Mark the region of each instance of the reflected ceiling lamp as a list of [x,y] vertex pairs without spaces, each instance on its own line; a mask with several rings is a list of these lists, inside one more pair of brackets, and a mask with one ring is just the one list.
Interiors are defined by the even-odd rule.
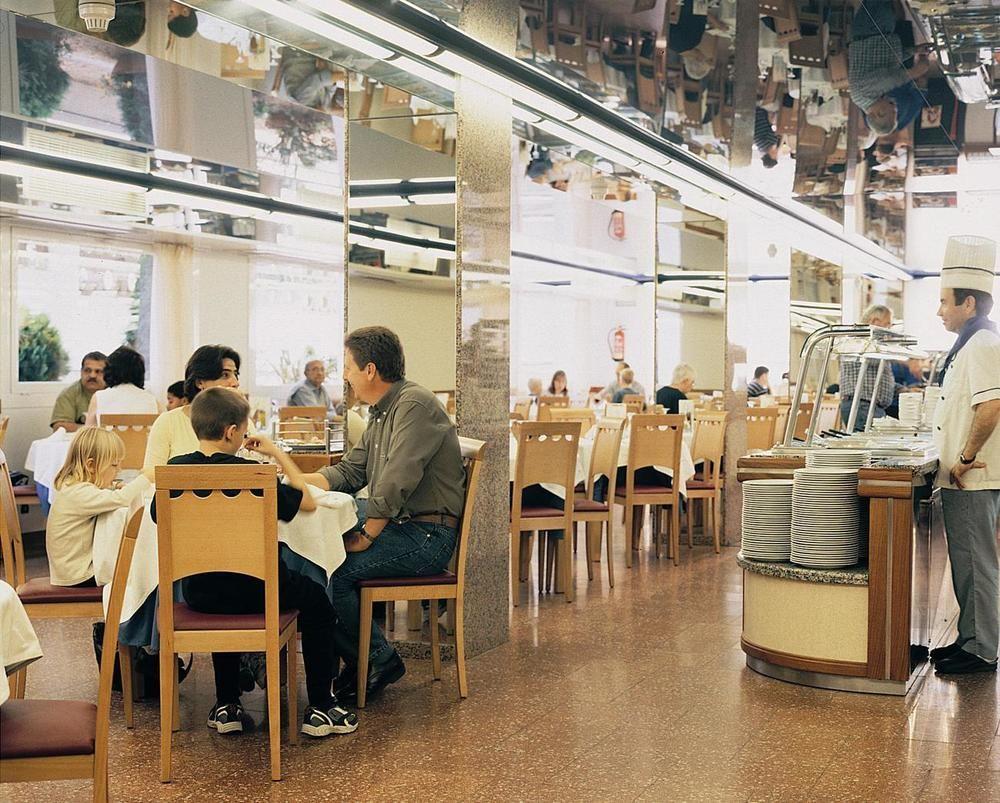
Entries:
[[80,19],[84,21],[87,31],[91,33],[102,33],[107,31],[110,23],[116,17],[116,7],[115,0],[79,0],[77,9]]

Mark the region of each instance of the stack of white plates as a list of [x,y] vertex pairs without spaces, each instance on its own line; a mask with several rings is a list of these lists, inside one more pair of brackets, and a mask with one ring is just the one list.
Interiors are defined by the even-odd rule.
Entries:
[[913,427],[919,427],[921,423],[922,405],[923,398],[922,394],[914,393],[901,393],[898,398],[899,416],[899,421],[901,424]]
[[924,389],[923,422],[925,426],[932,426],[936,407],[940,399],[941,391],[940,387],[934,386],[930,386]]
[[742,484],[743,501],[742,516],[742,551],[745,558],[762,561],[788,561],[791,553],[792,499],[793,484],[792,480],[749,480]]
[[829,468],[852,469],[856,470],[870,465],[870,458],[868,452],[862,450],[829,448],[822,450],[811,451],[806,454],[806,468]]
[[858,494],[857,469],[831,468],[805,468],[794,471],[791,538],[791,562],[805,566],[819,568],[833,568],[856,565],[859,561],[861,536],[860,505]]

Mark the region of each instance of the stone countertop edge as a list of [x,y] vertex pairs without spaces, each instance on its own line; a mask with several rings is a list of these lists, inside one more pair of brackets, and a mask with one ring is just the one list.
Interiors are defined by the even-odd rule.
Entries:
[[933,458],[917,462],[913,460],[908,460],[904,458],[874,458],[872,466],[865,468],[878,469],[903,469],[910,470],[913,475],[925,475],[936,472],[938,468],[938,458]]
[[816,583],[868,586],[869,580],[869,572],[867,567],[855,567],[839,569],[817,569],[794,565],[788,562],[767,562],[745,559],[741,551],[737,556],[737,563],[744,570],[767,576]]

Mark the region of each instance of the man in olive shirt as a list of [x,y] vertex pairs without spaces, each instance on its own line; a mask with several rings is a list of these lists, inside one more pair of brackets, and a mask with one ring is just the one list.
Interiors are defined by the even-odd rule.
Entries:
[[[360,613],[358,580],[379,577],[431,575],[444,571],[454,553],[458,521],[463,509],[465,476],[456,428],[433,393],[404,378],[404,354],[398,337],[385,327],[365,327],[351,332],[345,340],[345,377],[359,400],[370,404],[368,426],[358,445],[340,463],[305,477],[307,482],[330,490],[354,493],[367,486],[369,494],[359,530],[344,536],[348,560],[332,575],[328,591],[338,616],[337,647],[346,664],[334,687],[339,699],[356,695],[356,668]],[[371,695],[402,677],[406,668],[377,625],[373,624],[366,695]]]
[[104,375],[107,358],[103,353],[95,351],[84,355],[81,365],[81,378],[61,392],[54,405],[49,423],[53,431],[61,427],[68,432],[74,432],[84,423],[91,399],[94,393],[105,388]]

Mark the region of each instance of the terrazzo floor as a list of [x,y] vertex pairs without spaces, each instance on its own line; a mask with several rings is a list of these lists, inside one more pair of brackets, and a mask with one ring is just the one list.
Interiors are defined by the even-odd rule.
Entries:
[[[124,729],[120,696],[112,704],[110,791],[113,800],[392,800],[497,801],[866,800],[1000,801],[1000,684],[994,675],[945,680],[930,675],[908,699],[838,693],[804,688],[765,678],[746,668],[740,647],[741,575],[731,548],[716,556],[709,547],[683,548],[680,567],[643,553],[630,572],[618,555],[614,590],[608,588],[605,568],[588,584],[582,554],[577,563],[577,599],[571,606],[554,594],[540,599],[522,587],[522,606],[512,611],[511,642],[469,661],[470,697],[459,703],[453,665],[446,662],[442,682],[432,682],[429,661],[408,660],[408,674],[361,713],[361,728],[353,735],[283,747],[283,782],[269,782],[267,730],[224,738],[204,727],[213,692],[210,661],[203,655],[181,689],[182,732],[174,736],[174,782],[163,786],[158,779],[158,711],[154,703],[138,703],[134,732]],[[88,622],[48,620],[36,624],[45,657],[28,671],[28,697],[96,699],[96,673]],[[0,801],[89,800],[90,782],[0,786]],[[264,704],[262,691],[243,697],[249,712],[260,722]],[[396,625],[406,621],[401,606]]]

